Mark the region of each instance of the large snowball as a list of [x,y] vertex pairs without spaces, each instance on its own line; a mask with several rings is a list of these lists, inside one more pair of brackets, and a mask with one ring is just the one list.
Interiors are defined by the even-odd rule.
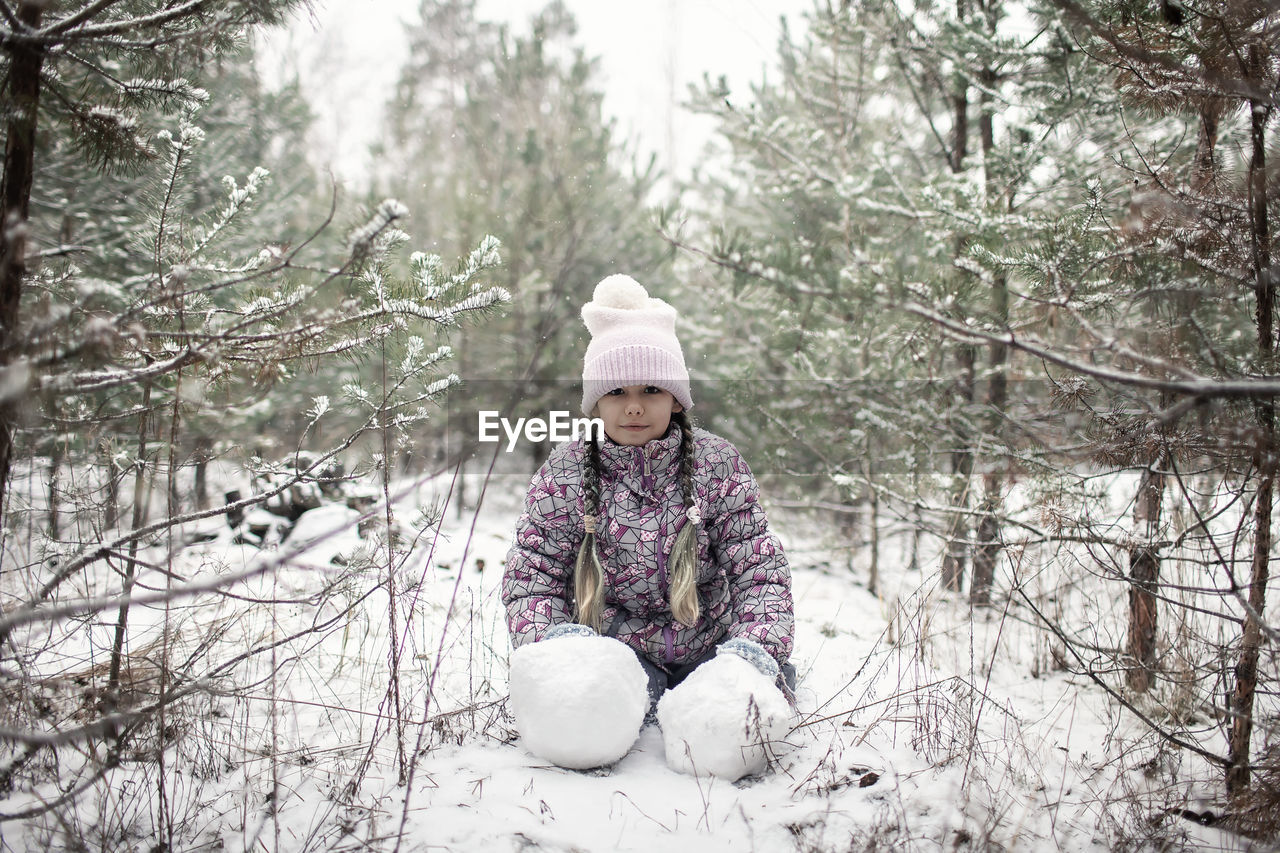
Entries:
[[667,763],[673,769],[690,774],[711,775],[730,780],[761,772],[789,729],[790,705],[771,679],[737,655],[721,654],[699,667],[678,686],[665,694],[659,702],[657,714],[663,735]]
[[630,648],[615,639],[600,637],[564,637],[527,645],[515,650],[510,658],[510,707],[525,746],[532,754],[565,768],[584,769],[612,763],[626,754],[636,739],[648,707],[647,676]]

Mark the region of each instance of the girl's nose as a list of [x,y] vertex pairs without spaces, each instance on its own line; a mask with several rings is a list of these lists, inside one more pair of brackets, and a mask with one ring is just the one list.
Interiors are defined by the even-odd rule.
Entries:
[[628,415],[639,415],[643,413],[643,406],[639,400],[634,398],[627,401],[626,411]]

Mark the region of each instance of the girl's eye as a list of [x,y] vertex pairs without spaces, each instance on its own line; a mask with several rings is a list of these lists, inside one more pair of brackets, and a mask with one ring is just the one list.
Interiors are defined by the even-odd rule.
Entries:
[[646,394],[652,394],[661,393],[662,389],[658,388],[657,386],[650,385],[646,386],[644,390]]
[[606,392],[606,396],[619,396],[623,394],[623,389],[619,388],[616,388]]

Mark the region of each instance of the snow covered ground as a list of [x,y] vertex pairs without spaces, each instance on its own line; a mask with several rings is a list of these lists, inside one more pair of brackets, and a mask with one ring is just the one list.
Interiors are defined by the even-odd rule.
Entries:
[[[522,748],[507,708],[508,641],[498,592],[502,565],[527,480],[507,473],[490,480],[479,511],[456,509],[451,476],[402,485],[397,515],[414,549],[393,579],[398,607],[388,607],[386,570],[360,569],[360,553],[379,548],[377,535],[359,536],[356,512],[332,505],[304,515],[293,535],[274,551],[232,544],[228,535],[183,549],[172,563],[184,578],[251,571],[222,594],[133,609],[130,646],[139,659],[201,660],[208,679],[168,724],[178,734],[162,755],[141,745],[119,767],[55,812],[0,824],[0,849],[66,848],[77,837],[101,849],[150,849],[169,832],[176,850],[455,850],[790,851],[1009,849],[1092,851],[1170,845],[1209,849],[1253,849],[1243,840],[1181,818],[1177,810],[1204,807],[1217,789],[1194,780],[1217,780],[1216,771],[1161,743],[1086,678],[1063,670],[1061,651],[1012,607],[972,615],[964,598],[938,591],[936,571],[908,571],[896,539],[883,543],[881,592],[872,596],[837,547],[812,518],[770,510],[792,560],[797,621],[798,715],[770,772],[733,783],[674,772],[665,763],[660,731],[647,727],[629,755],[604,770],[572,771],[548,765]],[[96,632],[69,632],[47,652],[45,689],[56,690],[56,660],[67,660],[64,682],[88,659],[101,666],[108,616]],[[61,756],[61,790],[103,761],[98,744]],[[8,815],[58,799],[58,786],[11,792],[0,804]],[[397,637],[398,691],[390,677],[391,637]],[[413,522],[417,509],[435,507],[437,525]],[[289,559],[266,573],[251,570],[283,555]],[[474,473],[465,492],[474,502],[482,477]],[[164,564],[163,542],[154,544],[148,559]]]

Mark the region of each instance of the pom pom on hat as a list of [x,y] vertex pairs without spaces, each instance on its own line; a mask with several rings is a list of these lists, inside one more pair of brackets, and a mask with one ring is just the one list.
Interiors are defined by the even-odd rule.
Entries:
[[593,293],[592,304],[603,307],[633,310],[646,309],[649,298],[647,290],[634,279],[624,274],[615,274],[607,277],[598,283]]
[[592,337],[584,358],[582,412],[589,415],[600,397],[616,388],[633,385],[654,385],[670,392],[686,410],[692,407],[689,378],[681,347],[675,333],[676,310],[663,300],[650,297],[644,287],[628,275],[614,274],[597,283],[592,301],[582,307],[582,317]]

